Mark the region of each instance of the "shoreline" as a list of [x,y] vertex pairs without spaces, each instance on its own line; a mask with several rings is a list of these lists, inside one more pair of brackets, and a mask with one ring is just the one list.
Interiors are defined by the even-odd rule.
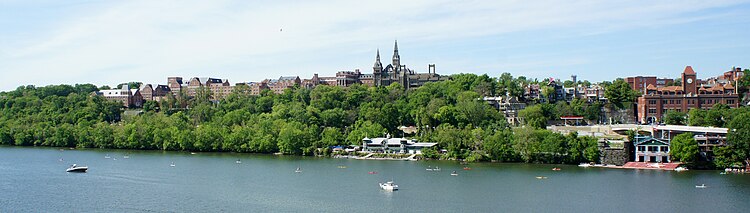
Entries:
[[[128,149],[106,148],[87,148],[65,147],[41,146],[24,146],[6,145],[0,145],[0,148],[4,147],[21,148],[38,148],[63,151],[70,150],[101,151],[113,150],[128,153],[132,151],[141,152],[179,153],[188,155],[209,154],[229,154],[252,155],[270,157],[276,157],[280,156],[289,157],[310,157],[321,158],[342,159],[365,160],[388,161],[433,161],[454,162],[463,163],[466,161],[456,160],[452,160],[430,159],[429,160],[414,158],[371,157],[351,155],[337,155],[333,154],[329,156],[321,155],[308,156],[304,155],[288,155],[272,153],[260,153],[238,152],[203,151],[189,151],[167,150],[145,149]],[[628,169],[637,170],[651,170],[674,171],[674,168],[642,167],[628,166],[624,165],[620,166],[614,165],[592,165],[588,168]],[[561,163],[557,164],[541,163],[508,162],[479,161],[470,163],[510,163],[534,165],[561,165],[576,166],[576,164],[567,164]],[[690,170],[705,171],[725,171],[722,169],[692,169]],[[371,153],[367,155],[377,154],[375,153]],[[627,162],[630,163],[639,163],[637,162]],[[676,163],[667,163],[671,165]],[[654,163],[646,163],[650,165]]]

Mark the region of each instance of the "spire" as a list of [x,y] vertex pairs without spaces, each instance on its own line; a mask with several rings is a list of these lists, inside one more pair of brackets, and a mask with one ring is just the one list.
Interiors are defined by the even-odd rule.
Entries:
[[374,64],[374,67],[373,67],[376,72],[380,72],[380,71],[382,68],[382,64],[380,59],[379,48],[377,51],[376,60]]
[[377,50],[376,61],[378,61],[379,63],[380,59],[379,48]]
[[400,57],[398,52],[397,39],[395,42],[394,48],[394,52],[392,61],[392,65],[397,72],[399,71],[401,66],[400,61]]

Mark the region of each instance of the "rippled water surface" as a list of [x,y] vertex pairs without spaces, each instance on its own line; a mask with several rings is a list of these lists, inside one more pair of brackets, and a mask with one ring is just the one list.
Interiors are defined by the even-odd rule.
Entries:
[[[0,212],[461,212],[750,212],[750,175],[719,175],[719,171],[701,171],[677,172],[582,168],[575,166],[484,163],[470,164],[471,170],[462,170],[463,165],[452,162],[422,161],[418,162],[361,160],[220,153],[199,153],[111,150],[63,150],[43,148],[0,147]],[[393,179],[401,188],[395,192],[386,192],[379,189],[377,183]],[[64,170],[72,163],[89,166],[88,173],[68,173]],[[442,168],[441,172],[431,172],[424,170],[429,166]],[[694,188],[701,183],[709,187],[703,189]],[[551,171],[554,166],[561,167],[563,171]],[[459,172],[458,176],[450,176],[452,170]],[[301,173],[293,172],[298,166],[302,169]],[[540,175],[548,178],[537,179]]]

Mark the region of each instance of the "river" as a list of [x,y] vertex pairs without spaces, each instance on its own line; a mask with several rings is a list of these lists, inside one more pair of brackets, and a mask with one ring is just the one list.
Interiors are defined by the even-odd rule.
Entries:
[[[463,170],[464,165],[448,161],[422,161],[416,162],[363,160],[225,153],[199,153],[87,149],[83,150],[0,146],[0,212],[463,212],[750,212],[750,175],[720,175],[718,171],[690,171],[681,173],[665,171],[583,168],[577,166],[488,163],[470,163],[471,170]],[[377,183],[393,179],[401,189],[394,192],[381,191]],[[64,170],[73,163],[90,167],[88,173],[68,173]],[[428,166],[442,168],[439,172],[425,171]],[[459,172],[458,176],[450,176],[452,170]],[[298,166],[303,170],[300,174],[294,172]],[[551,171],[552,167],[560,167],[562,171]],[[704,184],[707,188],[699,189],[694,186]],[[543,175],[547,179],[536,179]]]

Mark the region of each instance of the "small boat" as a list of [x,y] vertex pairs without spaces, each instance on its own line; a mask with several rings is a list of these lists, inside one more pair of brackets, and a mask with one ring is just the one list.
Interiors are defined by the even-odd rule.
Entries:
[[368,172],[368,174],[377,174],[379,173],[375,171],[372,171]]
[[379,183],[381,189],[389,191],[394,191],[398,190],[398,185],[396,185],[393,181],[389,181],[384,183]]
[[123,158],[125,159],[129,159],[129,155],[124,155]]
[[175,167],[175,166],[174,162],[171,162],[170,167]]
[[536,179],[547,179],[547,177],[545,176],[537,176]]
[[348,167],[344,166],[339,166],[337,168],[341,169],[345,169]]
[[718,174],[722,175],[726,175],[728,173],[726,172],[721,172]]
[[425,170],[428,171],[433,171],[433,168],[431,166],[427,166],[429,167]]
[[194,155],[198,153],[192,152],[189,154]]
[[295,169],[295,173],[301,173],[302,171],[300,167],[297,167],[296,171]]
[[237,164],[241,164],[242,163],[240,159],[238,159],[234,162]]
[[107,153],[107,156],[106,154],[104,158],[106,159],[110,159],[111,158]]
[[83,166],[77,166],[77,164],[74,164],[70,166],[72,167],[67,168],[66,171],[67,172],[86,172],[88,168],[89,167]]
[[674,171],[679,172],[688,171],[688,169],[684,167],[678,167],[674,169]]
[[584,168],[590,167],[593,165],[589,163],[582,163],[577,166],[581,167],[585,167]]
[[472,170],[472,168],[468,167],[464,167],[463,170]]
[[435,171],[440,171],[442,170],[438,167],[436,167],[432,170]]
[[455,171],[451,171],[453,172],[449,175],[454,176],[458,176],[458,173]]
[[562,168],[558,168],[556,167],[551,169],[554,171],[560,171],[561,169]]
[[708,187],[704,184],[700,184],[702,185],[696,185],[695,188],[704,188]]
[[113,158],[113,160],[117,160],[117,158]]
[[60,162],[64,161],[63,158],[60,158],[59,160]]

